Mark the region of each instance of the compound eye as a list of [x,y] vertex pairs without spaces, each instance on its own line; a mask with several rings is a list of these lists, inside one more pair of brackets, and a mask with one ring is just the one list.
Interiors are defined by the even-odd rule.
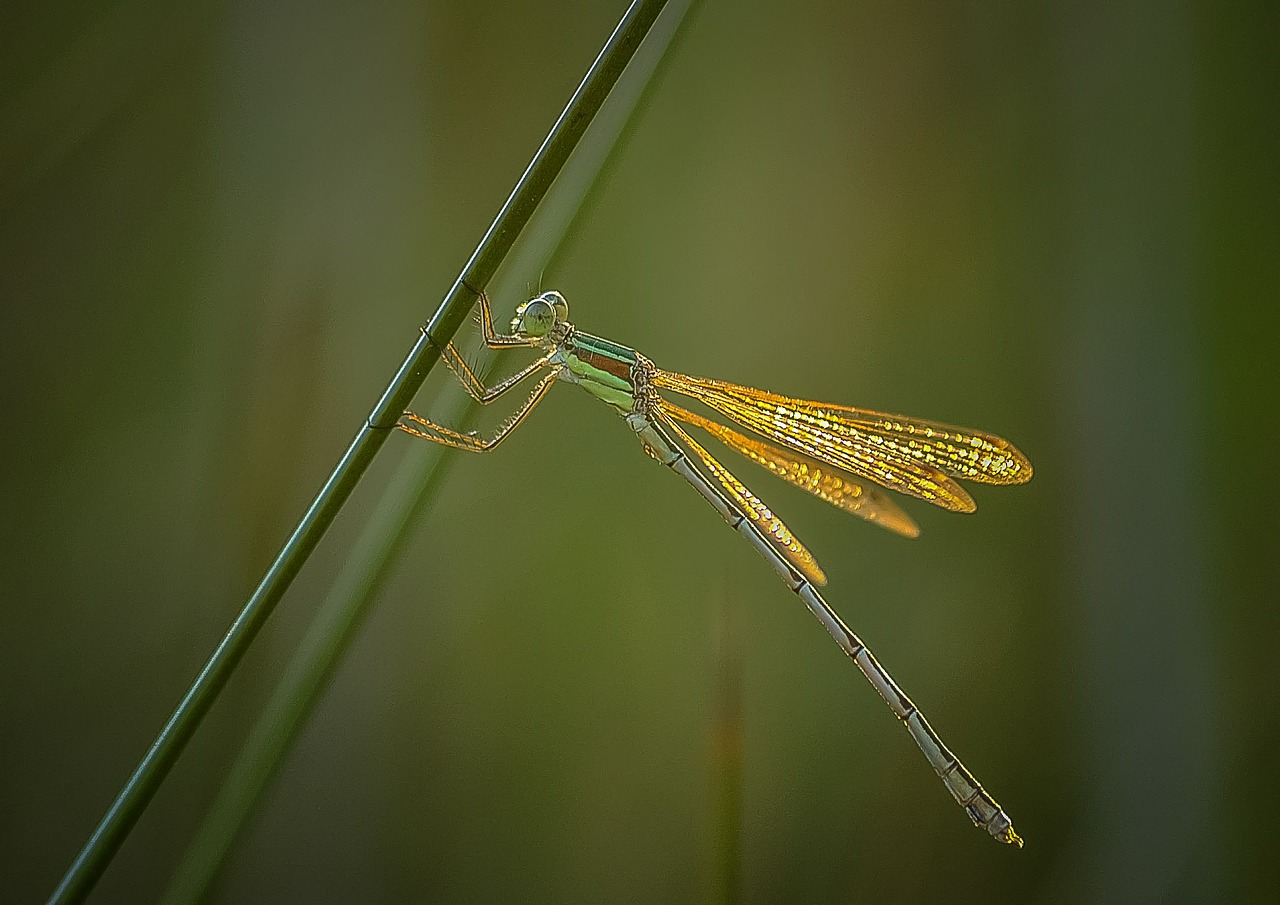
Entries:
[[568,306],[566,301],[560,293],[555,291],[547,291],[540,298],[551,304],[558,321],[563,322],[567,321],[568,317]]
[[519,332],[532,337],[538,337],[546,335],[555,324],[555,313],[551,304],[543,296],[526,302],[517,316]]

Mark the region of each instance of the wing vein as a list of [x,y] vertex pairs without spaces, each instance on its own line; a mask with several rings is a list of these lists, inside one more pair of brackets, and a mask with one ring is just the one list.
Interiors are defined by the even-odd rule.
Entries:
[[798,570],[817,586],[826,585],[826,576],[810,552],[769,508],[664,411],[660,409],[659,414],[665,424],[671,427],[698,458],[706,469],[721,486],[743,514],[760,528],[765,538]]
[[891,489],[917,497],[949,510],[967,512],[977,508],[971,496],[944,471],[929,461],[903,452],[896,443],[886,441],[885,437],[826,416],[827,411],[816,404],[716,381],[709,381],[659,370],[654,379],[656,385],[696,399],[740,425],[773,442]]
[[662,406],[664,411],[677,419],[705,430],[725,445],[786,481],[830,504],[903,536],[915,538],[919,535],[919,526],[893,500],[873,486],[857,482],[850,473],[838,468],[746,436],[730,428],[664,400]]

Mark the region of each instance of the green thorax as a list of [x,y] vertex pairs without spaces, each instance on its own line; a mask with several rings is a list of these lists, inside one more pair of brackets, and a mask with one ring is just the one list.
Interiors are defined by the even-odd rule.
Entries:
[[591,394],[624,412],[630,412],[634,404],[634,384],[632,378],[632,368],[637,362],[637,351],[603,338],[575,331],[564,346],[565,364],[579,384]]

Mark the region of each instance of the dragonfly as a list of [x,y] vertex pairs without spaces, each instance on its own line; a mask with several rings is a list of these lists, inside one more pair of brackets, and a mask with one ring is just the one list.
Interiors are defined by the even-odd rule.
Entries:
[[[494,350],[537,349],[539,357],[510,376],[487,388],[452,343],[439,344],[423,329],[450,372],[476,402],[487,405],[538,374],[525,401],[489,435],[456,431],[406,410],[395,427],[413,436],[467,452],[490,452],[521,424],[557,381],[575,384],[613,408],[637,436],[647,455],[683,477],[759,552],[827,630],[904,725],[944,785],[974,823],[1000,842],[1023,847],[1008,815],[942,741],[920,711],[862,641],[819,593],[827,578],[811,553],[761,499],[710,454],[685,427],[701,429],[725,446],[820,499],[897,534],[916,538],[918,525],[881,487],[921,499],[950,511],[973,512],[976,503],[957,480],[1016,485],[1031,479],[1033,466],[1010,442],[989,433],[910,417],[788,397],[740,385],[663,370],[634,349],[579,330],[568,320],[568,304],[558,291],[546,291],[518,306],[507,334],[495,331],[487,296],[478,293],[484,345]],[[676,394],[696,402],[751,433],[745,433],[675,404],[664,393]]]

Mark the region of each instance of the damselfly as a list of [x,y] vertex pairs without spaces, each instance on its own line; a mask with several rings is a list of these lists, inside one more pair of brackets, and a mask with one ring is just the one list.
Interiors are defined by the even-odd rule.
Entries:
[[[530,413],[557,379],[573,383],[613,407],[637,435],[647,454],[685,478],[771,565],[825,627],[903,723],[945,786],[974,822],[1001,842],[1023,845],[1008,816],[943,743],[914,704],[817,591],[827,580],[815,559],[774,513],[680,425],[695,426],[783,479],[836,506],[906,537],[918,536],[918,525],[890,498],[869,482],[922,499],[948,510],[971,513],[976,504],[955,478],[995,484],[1021,484],[1032,477],[1031,463],[1011,443],[990,434],[914,418],[791,398],[735,384],[663,371],[634,349],[577,330],[568,320],[568,306],[559,292],[546,292],[518,306],[508,334],[495,332],[487,299],[479,295],[483,341],[493,350],[527,346],[543,353],[534,362],[491,387],[485,387],[451,343],[438,348],[447,367],[476,402],[489,403],[544,370],[525,402],[490,436],[460,433],[406,411],[397,427],[417,437],[471,452],[491,451]],[[759,436],[751,437],[668,401],[662,390],[688,397]]]

